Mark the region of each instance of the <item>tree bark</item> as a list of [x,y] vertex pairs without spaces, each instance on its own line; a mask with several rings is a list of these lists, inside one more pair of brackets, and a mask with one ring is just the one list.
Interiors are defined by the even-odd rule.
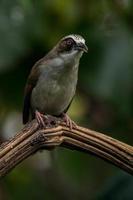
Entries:
[[0,178],[7,174],[21,162],[28,157],[34,153],[42,149],[46,149],[51,150],[56,147],[64,147],[70,149],[81,151],[88,153],[90,153],[107,161],[129,173],[133,175],[133,147],[129,145],[119,141],[101,133],[88,129],[78,126],[70,130],[65,124],[60,121],[52,125],[52,123],[45,129],[39,127],[35,119],[33,121],[27,124],[21,131],[8,141],[3,143],[0,147]]

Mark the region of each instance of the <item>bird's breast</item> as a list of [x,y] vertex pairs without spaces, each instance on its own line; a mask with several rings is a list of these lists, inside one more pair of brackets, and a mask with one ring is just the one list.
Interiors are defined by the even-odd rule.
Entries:
[[38,110],[43,113],[54,115],[60,115],[69,105],[75,93],[77,81],[77,74],[78,68],[74,66],[75,67],[66,69],[62,67],[64,66],[59,66],[58,68],[50,67],[46,68],[45,67],[43,72],[39,78],[38,82],[32,93],[31,102],[33,110]]

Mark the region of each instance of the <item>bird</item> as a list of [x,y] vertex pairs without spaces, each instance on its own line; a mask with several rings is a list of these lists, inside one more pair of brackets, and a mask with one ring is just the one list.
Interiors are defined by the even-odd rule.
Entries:
[[45,123],[46,115],[56,116],[57,117],[61,117],[71,129],[75,124],[66,113],[70,106],[75,95],[78,78],[78,71],[80,58],[82,57],[83,53],[88,51],[88,48],[85,43],[85,39],[80,35],[74,34],[70,34],[60,39],[54,47],[42,58],[34,64],[28,77],[26,84],[24,93],[23,114],[23,124],[25,124],[35,117],[39,125],[45,127]]

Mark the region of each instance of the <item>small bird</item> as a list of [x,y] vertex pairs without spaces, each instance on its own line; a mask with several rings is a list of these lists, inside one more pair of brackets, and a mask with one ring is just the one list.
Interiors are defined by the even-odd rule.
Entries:
[[32,69],[27,81],[25,89],[25,93],[23,111],[23,123],[26,124],[29,120],[31,114],[32,119],[36,118],[39,125],[43,125],[45,128],[45,116],[50,115],[63,118],[67,125],[71,128],[73,127],[74,123],[69,117],[66,113],[72,101],[75,94],[78,77],[78,72],[79,62],[83,52],[87,52],[88,50],[83,37],[79,35],[72,34],[62,38],[50,52],[45,56],[37,62],[35,64]]

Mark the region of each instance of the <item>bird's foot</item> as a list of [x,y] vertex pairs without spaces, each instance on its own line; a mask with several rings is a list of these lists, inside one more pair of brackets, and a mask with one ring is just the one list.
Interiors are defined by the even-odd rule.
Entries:
[[57,123],[54,117],[53,117],[49,115],[45,115],[36,110],[35,115],[37,121],[40,127],[42,127],[46,128],[51,127],[57,125]]
[[39,125],[39,126],[47,128],[46,127],[45,119],[46,120],[47,120],[47,116],[44,116],[43,114],[36,110],[35,113],[35,117]]
[[70,128],[71,131],[72,129],[73,128],[77,127],[77,124],[73,121],[71,119],[66,113],[63,113],[62,116],[63,121],[67,124],[65,125]]

